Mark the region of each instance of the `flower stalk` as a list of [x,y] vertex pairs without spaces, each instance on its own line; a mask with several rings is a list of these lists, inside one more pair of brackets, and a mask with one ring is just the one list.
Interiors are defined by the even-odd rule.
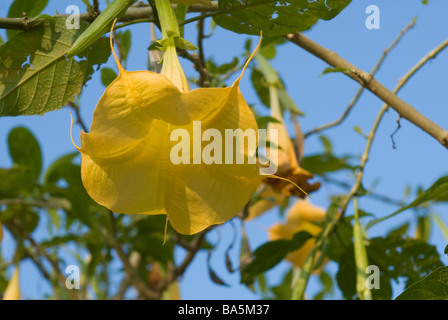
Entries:
[[180,32],[177,20],[169,0],[154,0],[159,17],[160,25],[162,33],[163,49],[165,52],[163,56],[163,63],[161,71],[161,74],[165,76],[172,81],[181,92],[187,92],[190,90],[189,85],[184,72],[181,66],[177,55],[175,37],[180,37]]

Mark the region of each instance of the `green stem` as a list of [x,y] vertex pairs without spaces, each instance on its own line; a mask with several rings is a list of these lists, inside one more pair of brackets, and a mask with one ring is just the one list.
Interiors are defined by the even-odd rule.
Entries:
[[313,249],[309,254],[300,272],[299,276],[295,285],[293,289],[291,300],[303,300],[305,291],[309,278],[311,274],[315,259],[316,252],[317,251]]
[[176,17],[169,0],[155,0],[155,3],[159,19],[161,31],[162,31],[162,37],[165,41],[164,46],[163,64],[162,65],[161,74],[165,76],[172,81],[181,92],[185,92],[189,91],[188,81],[180,64],[177,53],[174,37],[168,33],[174,33],[180,36],[179,26]]
[[304,300],[304,295],[308,282],[310,276],[313,268],[316,255],[328,237],[334,229],[336,225],[341,217],[341,215],[336,215],[333,220],[329,223],[327,225],[322,233],[318,238],[313,248],[309,253],[305,261],[301,271],[298,279],[293,289],[291,300]]
[[162,34],[162,39],[167,39],[168,35],[167,31],[171,31],[176,33],[180,35],[179,26],[175,14],[172,8],[169,0],[155,0],[156,7],[159,18]]
[[356,268],[356,290],[359,296],[359,300],[372,300],[371,292],[366,285],[366,271],[368,264],[366,249],[364,243],[364,233],[361,225],[359,222],[359,214],[356,196],[353,200],[355,216],[355,221],[353,226],[354,244],[354,252]]

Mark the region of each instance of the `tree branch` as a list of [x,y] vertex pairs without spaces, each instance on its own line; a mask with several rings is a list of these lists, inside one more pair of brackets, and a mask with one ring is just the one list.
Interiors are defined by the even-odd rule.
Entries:
[[[0,18],[0,29],[5,29],[28,30],[32,28],[43,21],[45,19],[36,19],[30,18],[26,19],[22,18]],[[141,19],[146,19],[152,16],[152,8],[147,4],[138,4],[128,8],[127,10],[119,19],[120,22],[127,22],[136,20]],[[211,5],[207,6],[201,5],[192,5],[188,7],[188,12],[200,12],[200,13],[218,11],[218,5],[217,1],[212,1]],[[83,13],[79,16],[81,20],[93,21],[96,18],[90,13]],[[70,15],[56,15],[52,17],[67,17]]]
[[63,201],[59,201],[57,198],[47,199],[49,200],[28,199],[18,198],[14,198],[12,199],[1,199],[0,202],[0,206],[5,205],[18,205],[34,207],[41,208],[46,208],[61,209],[68,212],[72,209],[71,208],[69,204]]
[[[286,39],[288,40],[336,68],[341,68],[349,71],[345,73],[348,76],[359,83],[374,94],[388,105],[398,112],[400,116],[406,119],[430,135],[442,144],[446,148],[448,148],[448,131],[442,128],[423,115],[409,104],[401,99],[389,90],[369,74],[358,68],[342,58],[338,54],[323,47],[313,41],[300,33],[286,35]],[[442,50],[448,46],[448,39],[431,52],[431,58],[433,58]]]
[[160,299],[160,295],[149,287],[146,284],[140,276],[136,269],[131,264],[128,256],[123,250],[120,243],[116,240],[116,228],[114,214],[113,212],[109,211],[110,230],[108,238],[108,241],[112,248],[116,251],[118,256],[122,262],[125,271],[129,279],[130,283],[134,286],[141,296],[147,299],[154,300]]
[[9,221],[5,225],[11,230],[13,230],[23,238],[27,239],[32,247],[34,248],[39,255],[41,255],[50,263],[58,278],[62,287],[65,288],[68,294],[72,300],[78,300],[77,294],[73,291],[67,288],[65,284],[66,279],[59,267],[57,258],[54,258],[48,254],[44,248],[34,240],[34,238],[25,230],[21,226]]
[[[348,116],[355,105],[358,101],[365,88],[365,87],[361,86],[353,98],[340,118],[335,121],[329,123],[316,128],[306,133],[305,134],[305,138],[309,136],[336,126],[342,123]],[[385,59],[391,50],[399,43],[402,38],[409,30],[415,26],[416,20],[415,18],[411,23],[406,26],[389,46],[389,47],[384,50],[381,57],[375,66],[370,73],[373,77],[375,75],[383,63]]]
[[80,125],[83,131],[86,133],[89,131],[87,127],[83,121],[80,114],[80,109],[79,104],[78,104],[73,101],[69,101],[68,103],[67,101],[67,106],[68,106],[74,110],[76,115],[76,123]]
[[165,279],[160,284],[157,289],[161,293],[172,283],[177,280],[178,277],[182,275],[193,260],[197,253],[201,248],[204,240],[207,233],[215,227],[215,225],[212,225],[204,230],[197,234],[194,240],[187,244],[181,245],[187,250],[187,254],[182,263],[177,266],[173,269],[171,271]]
[[[385,113],[388,110],[389,106],[386,102],[382,107],[367,137],[367,142],[362,156],[355,183],[346,197],[342,200],[340,212],[326,227],[305,260],[304,266],[299,276],[298,283],[294,289],[293,294],[293,299],[302,299],[304,294],[317,252],[324,243],[326,239],[332,232],[336,226],[339,220],[343,218],[347,209],[348,205],[352,199],[358,192],[361,186],[365,167],[368,161],[373,141],[380,123]],[[436,56],[441,51],[448,46],[448,39],[426,55],[412,68],[400,80],[393,93],[389,93],[395,95],[414,74],[430,60]]]

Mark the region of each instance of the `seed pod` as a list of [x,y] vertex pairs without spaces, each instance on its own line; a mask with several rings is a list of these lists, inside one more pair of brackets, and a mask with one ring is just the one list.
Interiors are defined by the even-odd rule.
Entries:
[[114,19],[118,17],[126,11],[129,6],[133,4],[137,0],[116,0],[107,6],[107,7],[95,20],[81,35],[75,42],[67,53],[67,56],[70,57],[76,55],[80,53],[86,49],[105,33],[109,31],[111,26]]

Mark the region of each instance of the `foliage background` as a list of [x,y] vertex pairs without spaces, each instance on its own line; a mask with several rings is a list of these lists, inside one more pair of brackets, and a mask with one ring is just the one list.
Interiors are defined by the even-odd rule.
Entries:
[[[401,76],[430,50],[447,37],[448,23],[448,2],[444,0],[431,0],[428,5],[422,5],[421,1],[397,0],[393,1],[381,0],[369,1],[355,0],[339,15],[329,22],[321,21],[305,34],[318,43],[334,51],[363,70],[370,70],[376,63],[383,51],[406,25],[417,15],[418,19],[415,27],[389,55],[376,78],[389,88],[393,88]],[[402,127],[395,137],[398,149],[393,149],[389,135],[396,129],[397,114],[391,109],[384,118],[374,144],[364,177],[364,186],[369,189],[374,185],[375,191],[395,199],[410,201],[414,198],[419,187],[427,188],[438,178],[447,174],[447,151],[433,139],[405,120],[401,122]],[[292,97],[306,116],[299,119],[304,132],[338,118],[357,90],[358,84],[338,73],[319,76],[327,65],[296,46],[289,43],[279,46],[272,65],[278,70]],[[230,274],[225,268],[224,253],[232,241],[234,229],[227,223],[207,236],[210,243],[220,240],[211,260],[214,271],[230,286],[217,286],[208,276],[206,252],[200,252],[187,270],[180,282],[182,299],[256,299],[261,297],[239,283],[239,273]],[[62,155],[74,151],[69,135],[70,109],[47,113],[44,117],[37,116],[0,118],[0,167],[8,167],[12,164],[7,152],[7,135],[10,130],[19,125],[28,127],[37,137],[43,152],[43,167],[47,168],[51,163]],[[447,88],[448,54],[444,52],[427,65],[404,87],[399,96],[443,127],[448,128]],[[366,141],[352,128],[358,126],[367,133],[383,103],[366,91],[357,106],[343,124],[324,133],[331,140],[334,154],[361,156]],[[232,33],[217,26],[212,37],[205,40],[205,54],[220,63],[230,62],[235,55],[241,57],[246,39],[251,38],[253,44],[259,38]],[[128,28],[132,33],[132,48],[129,55],[127,70],[146,70],[149,24],[139,24]],[[30,263],[25,261],[22,265],[21,287],[25,298],[41,298],[51,291]],[[83,91],[80,101],[82,117],[86,123],[90,124],[93,110],[104,89],[100,79],[100,72],[96,72]],[[278,210],[272,210],[263,216],[245,225],[251,247],[254,249],[267,240],[266,229],[279,219]],[[379,236],[405,222],[411,222],[410,234],[414,231],[416,211],[409,210],[369,230],[369,236]],[[312,195],[314,204],[328,208],[330,195],[342,193],[343,189],[324,182],[322,188]],[[381,217],[394,211],[396,207],[364,197],[360,201],[360,207]],[[241,83],[241,90],[248,103],[254,103],[260,112],[268,114],[268,110],[262,106],[250,82],[250,72],[247,72]],[[372,3],[381,9],[381,30],[368,30],[365,26],[365,8]],[[434,224],[429,241],[436,246],[444,264],[448,265],[448,258],[442,254],[447,242]],[[282,262],[266,274],[269,284],[278,284],[289,267],[288,262]],[[82,0],[50,1],[44,12],[51,15],[57,10],[63,12],[66,6],[73,4],[83,8]],[[305,154],[323,153],[321,140],[316,134],[305,141]],[[6,261],[12,258],[14,247],[11,237],[6,233],[1,252]],[[432,207],[448,225],[448,204],[438,204]],[[307,295],[311,296],[320,290],[320,282],[313,276]],[[195,24],[189,24],[185,31],[186,39],[193,42],[196,37]],[[46,238],[46,221],[41,219],[36,238]],[[188,60],[180,60],[187,75],[197,77]],[[342,171],[332,176],[338,179],[353,181],[350,171]],[[11,0],[1,0],[0,5],[0,16],[6,16]],[[235,245],[230,255],[236,265],[239,255],[239,245]],[[337,271],[337,266],[330,264],[327,268],[332,275]],[[403,290],[402,284],[397,284],[394,297]],[[342,298],[340,293],[336,288],[331,298]],[[181,259],[183,252],[180,248],[176,253],[176,258]],[[107,66],[116,69],[110,57]],[[105,1],[100,1],[100,8],[105,8]],[[210,26],[210,19],[206,19],[206,27]],[[406,199],[406,188],[411,191]]]

